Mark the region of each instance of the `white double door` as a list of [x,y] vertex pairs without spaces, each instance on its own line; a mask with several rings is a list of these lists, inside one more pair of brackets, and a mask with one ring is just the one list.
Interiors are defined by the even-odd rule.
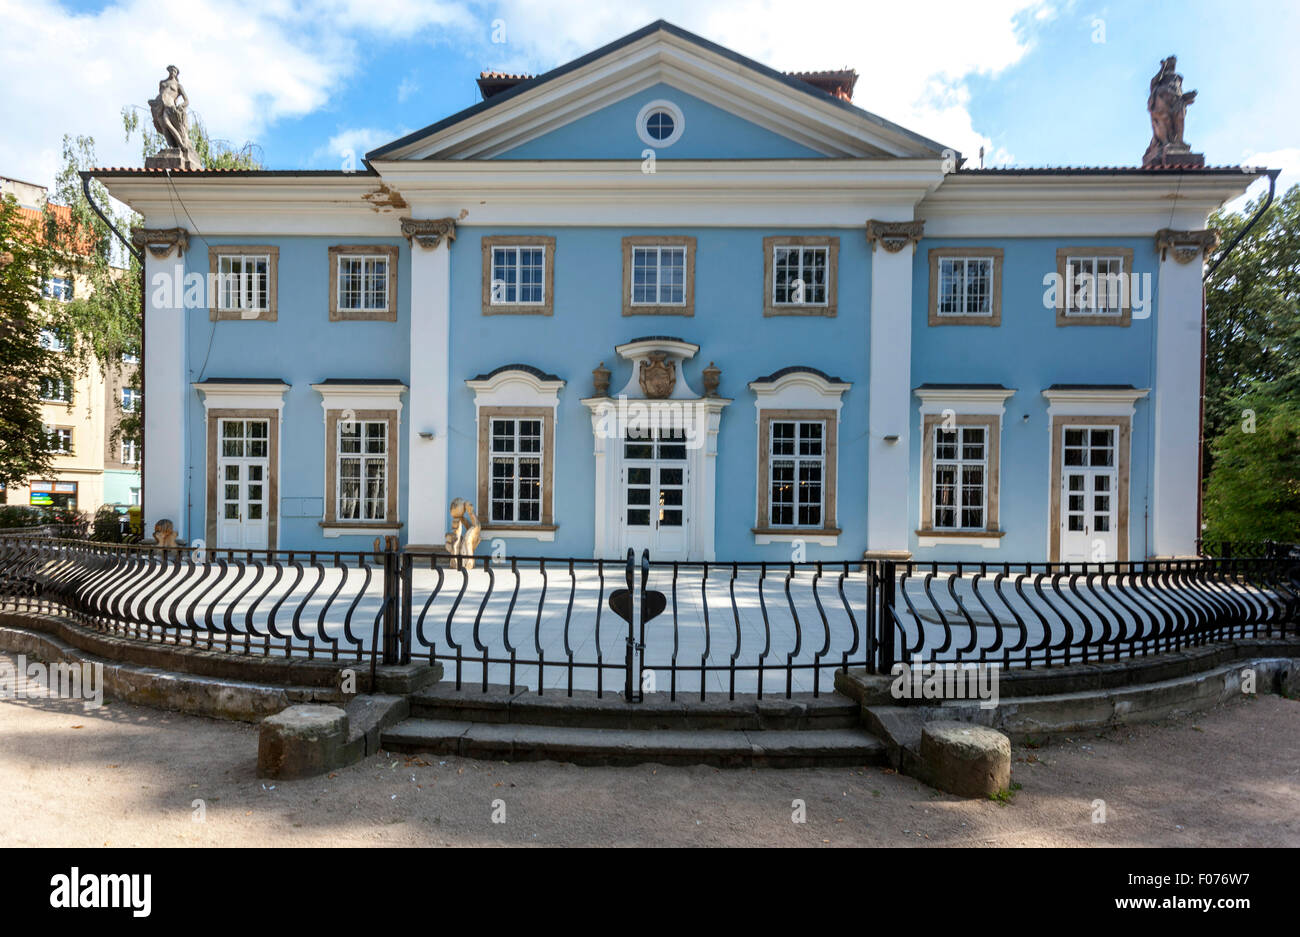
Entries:
[[268,420],[232,420],[222,419],[218,428],[219,452],[217,463],[217,547],[229,549],[267,549],[269,541],[269,481]]
[[1114,562],[1118,560],[1118,540],[1119,500],[1117,458],[1118,426],[1063,426],[1060,504],[1060,561],[1065,562]]
[[625,437],[620,483],[622,492],[619,556],[623,556],[630,547],[639,558],[642,550],[648,549],[653,559],[686,560],[690,548],[688,498],[690,471],[684,434],[666,430],[656,430],[642,438]]

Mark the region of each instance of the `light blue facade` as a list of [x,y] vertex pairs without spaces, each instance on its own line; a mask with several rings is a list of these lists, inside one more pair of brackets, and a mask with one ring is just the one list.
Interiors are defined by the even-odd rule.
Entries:
[[[299,550],[359,550],[384,533],[410,543],[441,543],[451,498],[473,500],[487,522],[478,413],[489,391],[466,384],[514,364],[545,407],[556,401],[548,472],[554,531],[510,531],[507,550],[514,555],[591,557],[621,519],[622,500],[593,429],[593,367],[611,370],[610,393],[635,386],[639,360],[614,351],[644,337],[666,337],[699,349],[679,360],[681,380],[699,394],[710,362],[721,370],[716,434],[693,482],[711,508],[695,521],[709,527],[686,558],[723,560],[858,559],[865,553],[991,563],[1055,560],[1067,519],[1053,507],[1062,471],[1044,391],[1057,386],[1056,415],[1114,420],[1131,438],[1117,465],[1114,495],[1129,518],[1115,560],[1187,552],[1197,492],[1182,464],[1195,455],[1197,272],[1168,252],[1171,198],[1200,200],[1177,217],[1190,229],[1224,198],[1251,177],[1222,171],[1097,171],[973,172],[957,168],[952,151],[854,107],[822,88],[783,76],[662,23],[627,38],[627,46],[654,41],[701,64],[675,79],[672,64],[642,75],[638,58],[619,76],[620,47],[574,63],[369,154],[366,173],[228,176],[235,202],[205,216],[214,176],[172,181],[126,172],[114,194],[140,205],[149,226],[164,233],[190,224],[183,272],[206,278],[211,247],[275,248],[276,321],[210,320],[207,302],[182,310],[180,408],[161,418],[159,369],[150,372],[148,417],[180,440],[175,457],[150,447],[146,462],[146,520],[172,508],[149,505],[150,488],[183,477],[178,514],[191,541],[212,530],[206,415],[218,403],[193,386],[225,381],[228,399],[239,400],[239,382],[260,381],[281,411],[272,547]],[[928,485],[921,387],[955,388],[995,417],[997,525],[935,532],[922,514]],[[326,479],[335,462],[322,403],[337,410],[312,384],[405,384],[387,483],[396,493],[396,513],[381,524],[348,525],[329,515],[340,493]],[[761,518],[763,448],[758,406],[837,413],[833,528],[779,530]],[[1062,324],[1044,297],[1062,247],[1126,258],[1124,274],[1142,283],[1128,324]],[[624,314],[624,239],[629,237],[694,238],[693,315]],[[771,255],[764,238],[834,240],[835,315],[764,314]],[[998,324],[931,324],[931,250],[997,251]],[[551,239],[549,314],[486,309],[485,237]],[[396,321],[331,321],[331,249],[395,249]],[[645,163],[647,107],[665,101],[680,134]],[[579,80],[595,70],[627,90],[610,104],[599,83]],[[700,88],[706,64],[719,84],[715,101]],[[167,355],[162,338],[146,333],[148,354]],[[1182,486],[1176,496],[1157,497],[1170,478]],[[751,383],[792,369],[796,378]]]

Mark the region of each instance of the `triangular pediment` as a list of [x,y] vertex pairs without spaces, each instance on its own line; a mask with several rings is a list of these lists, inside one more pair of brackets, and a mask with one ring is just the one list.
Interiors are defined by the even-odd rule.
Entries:
[[[526,158],[607,158],[602,155],[570,152],[536,143],[567,128],[659,86],[670,88],[751,127],[755,139],[770,135],[752,151],[720,154],[731,158],[814,157],[837,158],[942,158],[945,147],[830,95],[797,78],[783,74],[661,20],[561,67],[523,82],[476,105],[367,154],[367,158],[388,160]],[[701,156],[686,147],[676,153],[664,149],[663,158]]]

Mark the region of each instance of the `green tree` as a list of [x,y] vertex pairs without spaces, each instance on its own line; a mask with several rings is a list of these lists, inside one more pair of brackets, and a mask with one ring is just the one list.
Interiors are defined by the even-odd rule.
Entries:
[[[1203,468],[1207,475],[1212,471],[1217,438],[1242,419],[1243,397],[1259,388],[1272,388],[1272,392],[1293,397],[1300,391],[1300,263],[1300,186],[1294,186],[1278,199],[1207,281],[1207,323],[1204,454]],[[1223,243],[1227,246],[1262,204],[1257,200],[1240,213],[1218,212],[1209,223],[1220,231]]]
[[61,372],[60,357],[42,344],[41,332],[52,325],[46,318],[43,288],[47,277],[58,267],[58,250],[43,237],[40,225],[22,214],[16,201],[11,196],[0,200],[0,485],[22,484],[31,475],[48,474],[51,466],[47,432],[41,415],[39,386],[42,378]]
[[1206,518],[1205,540],[1212,541],[1280,540],[1294,543],[1300,536],[1300,404],[1294,397],[1286,398],[1266,390],[1241,398],[1239,402],[1249,404],[1247,418],[1229,426],[1214,442],[1215,462],[1208,482],[1204,505]]

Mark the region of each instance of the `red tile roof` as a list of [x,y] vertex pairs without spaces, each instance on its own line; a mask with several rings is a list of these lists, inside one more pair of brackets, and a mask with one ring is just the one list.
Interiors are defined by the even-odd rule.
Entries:
[[[44,239],[45,235],[45,215],[42,210],[19,206],[18,210],[19,216],[31,223],[39,238]],[[65,205],[52,204],[48,206],[52,211],[59,227],[65,229],[70,228],[72,224],[71,209]],[[75,241],[72,246],[79,253],[85,255],[91,252],[94,242],[93,235],[86,233]]]

